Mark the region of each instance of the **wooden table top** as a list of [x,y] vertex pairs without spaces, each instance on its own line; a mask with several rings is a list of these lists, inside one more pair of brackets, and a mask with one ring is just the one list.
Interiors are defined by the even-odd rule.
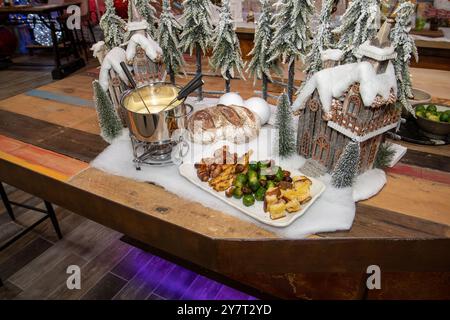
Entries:
[[[92,105],[92,84],[97,72],[91,70],[13,97],[0,101],[0,180],[17,187],[121,232],[142,242],[203,267],[238,278],[238,274],[262,271],[274,274],[286,274],[290,272],[359,272],[373,261],[380,262],[387,271],[450,271],[450,256],[441,253],[448,252],[450,239],[450,146],[430,147],[403,143],[409,148],[407,154],[396,167],[388,170],[388,183],[377,196],[357,204],[357,213],[352,229],[348,231],[313,235],[303,240],[281,239],[276,235],[253,224],[189,201],[152,184],[138,182],[106,173],[90,167],[89,163],[108,145],[100,137],[96,113]],[[422,69],[413,71],[424,90],[432,91],[437,101],[450,101],[450,72],[436,72]],[[238,88],[244,99],[253,95],[252,81],[234,80],[231,88]],[[222,78],[205,76],[206,90],[224,89]],[[442,91],[434,86],[435,82],[423,77],[443,77]],[[299,254],[302,259],[292,259]],[[187,79],[180,79],[181,84]]]
[[20,6],[9,6],[5,7],[5,6],[0,7],[0,13],[5,13],[14,14],[21,13],[25,14],[32,13],[43,13],[57,11],[66,8],[71,5],[80,5],[82,0],[75,0],[73,1],[67,2],[59,4],[44,4],[40,5]]

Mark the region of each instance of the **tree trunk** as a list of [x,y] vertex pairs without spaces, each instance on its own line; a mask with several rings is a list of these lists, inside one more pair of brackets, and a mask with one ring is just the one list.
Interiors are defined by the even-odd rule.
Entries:
[[[196,71],[197,75],[200,74],[202,74],[201,53],[201,48],[199,44],[196,44],[196,65],[197,69]],[[201,85],[197,91],[198,95],[198,101],[202,101],[203,99],[203,92],[202,87]]]
[[262,93],[263,99],[267,101],[268,95],[268,88],[267,90],[268,84],[268,78],[266,74],[264,73],[263,72],[262,79]]
[[169,73],[170,81],[174,86],[175,84],[175,74],[172,68],[170,66],[168,72]]
[[226,93],[230,92],[230,85],[231,79],[231,75],[229,71],[227,71],[226,74],[227,79],[225,81],[225,91]]
[[293,95],[294,91],[294,86],[295,66],[295,57],[292,57],[290,63],[289,62],[288,77],[287,92],[290,104],[292,104]]

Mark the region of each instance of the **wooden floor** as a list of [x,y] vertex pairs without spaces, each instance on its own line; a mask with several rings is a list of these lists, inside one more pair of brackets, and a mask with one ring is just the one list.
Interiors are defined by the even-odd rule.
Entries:
[[[0,254],[0,277],[5,285],[0,288],[0,299],[254,299],[253,297],[198,274],[180,266],[121,241],[122,234],[59,207],[55,207],[56,212],[64,236],[63,240],[58,240],[51,224],[48,220]],[[13,67],[0,71],[0,100],[52,82],[50,72],[52,67]],[[11,221],[2,203],[0,203],[0,243],[2,243],[39,219],[43,215],[23,208],[15,208],[16,222]],[[10,200],[29,205],[43,208],[42,200],[6,185]],[[66,270],[69,265],[78,265],[81,269],[81,290],[68,290],[66,284],[67,275]],[[97,64],[91,59],[87,68],[91,68]],[[31,63],[43,57],[31,57]]]

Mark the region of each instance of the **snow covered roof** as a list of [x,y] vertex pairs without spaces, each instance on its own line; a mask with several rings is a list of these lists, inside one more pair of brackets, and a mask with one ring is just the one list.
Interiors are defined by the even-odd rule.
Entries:
[[344,53],[342,50],[338,49],[326,49],[328,50],[321,51],[321,60],[324,61],[330,60],[333,61],[341,61],[343,57]]
[[392,89],[397,95],[397,83],[394,68],[391,62],[389,62],[385,72],[381,74],[377,74],[372,64],[364,60],[363,62],[346,64],[322,70],[316,73],[306,82],[292,106],[294,111],[304,108],[307,101],[317,88],[324,113],[330,112],[333,98],[339,99],[350,86],[356,83],[360,83],[360,92],[364,106],[371,106],[379,94],[384,100],[388,100]]
[[372,45],[370,40],[368,40],[362,44],[358,49],[355,55],[357,58],[368,57],[374,59],[378,61],[384,61],[388,60],[395,59],[397,55],[393,46],[388,46],[383,48],[376,46]]

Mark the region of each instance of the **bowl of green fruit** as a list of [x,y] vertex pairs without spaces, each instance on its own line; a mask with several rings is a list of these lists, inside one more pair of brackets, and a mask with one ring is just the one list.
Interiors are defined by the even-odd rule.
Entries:
[[450,107],[440,105],[430,104],[424,104],[415,106],[416,121],[418,125],[423,131],[439,136],[446,136],[450,134]]

